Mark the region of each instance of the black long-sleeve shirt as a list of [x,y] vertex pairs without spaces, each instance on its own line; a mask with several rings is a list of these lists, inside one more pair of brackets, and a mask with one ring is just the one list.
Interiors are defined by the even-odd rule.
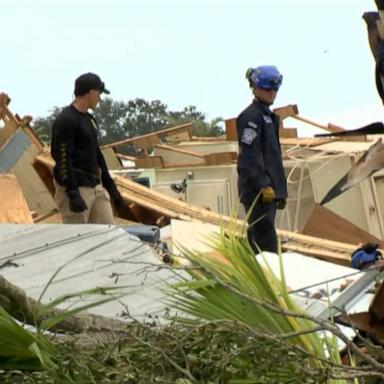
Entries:
[[237,169],[238,173],[238,186],[240,198],[243,203],[252,203],[262,188],[270,186],[274,189],[276,195],[276,199],[285,199],[287,196],[287,184],[282,159],[279,137],[279,119],[277,115],[273,114],[267,106],[262,104],[255,99],[237,118],[237,128],[239,147],[239,152]]
[[101,182],[106,187],[113,182],[108,170],[105,160],[101,152],[98,141],[97,125],[94,116],[87,112],[84,113],[79,111],[72,105],[64,108],[55,120],[52,127],[51,154],[55,161],[54,172],[54,178],[60,185],[65,186],[67,191],[77,190],[81,186],[88,186],[93,187]]

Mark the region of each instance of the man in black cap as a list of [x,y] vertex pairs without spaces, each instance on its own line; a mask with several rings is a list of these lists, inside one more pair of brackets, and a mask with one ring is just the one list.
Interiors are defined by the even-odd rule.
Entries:
[[54,172],[55,190],[55,198],[63,218],[63,223],[88,223],[113,224],[113,214],[111,204],[111,199],[118,208],[122,203],[122,198],[113,180],[110,175],[104,158],[99,147],[96,118],[87,110],[96,108],[100,100],[101,93],[110,94],[98,75],[91,73],[86,73],[76,78],[74,91],[75,99],[70,106],[65,107],[54,121],[52,129],[51,154],[55,161]]

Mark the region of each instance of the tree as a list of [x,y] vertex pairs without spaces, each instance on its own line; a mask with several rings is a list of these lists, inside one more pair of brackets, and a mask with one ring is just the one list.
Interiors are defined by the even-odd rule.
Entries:
[[185,107],[181,112],[175,111],[171,111],[168,115],[167,120],[170,126],[174,126],[186,123],[193,122],[193,135],[198,136],[219,136],[224,133],[223,128],[218,124],[224,120],[220,117],[214,119],[210,122],[206,122],[206,117],[204,113],[199,112],[195,106],[189,105],[191,106]]
[[46,117],[38,117],[33,120],[32,128],[33,127],[35,131],[39,136],[42,141],[46,143],[49,143],[51,136],[51,128],[53,123],[55,119],[61,111],[61,108],[60,108],[56,106],[50,110],[50,114]]
[[[193,122],[193,134],[197,136],[217,136],[223,134],[223,131],[219,124],[223,120],[219,118],[214,119],[207,123],[205,114],[197,110],[196,106],[191,105],[186,107],[180,111],[169,111],[167,105],[159,100],[148,101],[141,98],[137,98],[126,102],[120,101],[116,101],[108,97],[101,100],[98,107],[95,111],[95,116],[98,122],[100,140],[101,144],[108,144],[128,138],[134,137],[157,131],[168,127]],[[62,109],[58,107],[53,107],[49,116],[36,118],[33,125],[36,132],[38,133],[42,140],[49,143],[51,135],[51,128],[54,120]],[[121,146],[119,150],[124,153],[134,154],[133,148],[126,146]]]

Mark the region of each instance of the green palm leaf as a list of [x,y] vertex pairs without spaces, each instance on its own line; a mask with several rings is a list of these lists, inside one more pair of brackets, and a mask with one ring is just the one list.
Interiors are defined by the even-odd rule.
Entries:
[[[265,257],[262,264],[256,258],[248,242],[232,234],[221,232],[208,236],[207,241],[214,251],[207,253],[195,252],[179,246],[184,257],[189,261],[191,268],[187,269],[191,279],[182,281],[170,286],[171,304],[178,310],[189,315],[185,318],[179,314],[177,321],[191,321],[191,315],[197,322],[201,319],[213,321],[226,320],[243,323],[257,332],[280,336],[287,334],[295,334],[288,340],[292,345],[304,350],[313,357],[310,361],[312,368],[321,368],[324,364],[320,361],[328,359],[338,364],[339,360],[336,345],[318,333],[311,332],[315,327],[314,323],[303,318],[285,315],[283,311],[301,313],[301,309],[288,293],[280,255],[280,264],[281,274],[280,279],[274,274]],[[288,383],[293,379],[288,377],[285,379],[281,378],[275,382]],[[260,303],[266,303],[283,312],[272,311],[266,306]],[[256,382],[233,378],[233,383]],[[333,381],[333,383],[343,383],[343,381]],[[301,334],[304,330],[310,333]]]

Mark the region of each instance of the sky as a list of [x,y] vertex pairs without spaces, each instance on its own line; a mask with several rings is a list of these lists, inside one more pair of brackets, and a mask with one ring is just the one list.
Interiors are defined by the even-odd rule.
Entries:
[[[171,110],[178,110],[193,104],[210,119],[236,117],[251,101],[252,95],[245,78],[246,68],[274,64],[283,75],[283,83],[273,107],[297,104],[300,115],[323,124],[330,122],[351,129],[373,121],[382,120],[383,106],[375,88],[374,75],[374,62],[369,46],[365,23],[362,19],[362,13],[377,10],[374,0],[96,0],[0,0],[0,91],[8,93],[12,100],[10,107],[14,113],[43,117],[48,115],[53,106],[65,106],[71,102],[75,77],[89,70],[100,75],[114,100],[127,101],[139,97],[148,100],[160,99]],[[300,130],[301,135],[312,135],[312,131],[304,127]],[[293,120],[289,126],[296,126]]]

